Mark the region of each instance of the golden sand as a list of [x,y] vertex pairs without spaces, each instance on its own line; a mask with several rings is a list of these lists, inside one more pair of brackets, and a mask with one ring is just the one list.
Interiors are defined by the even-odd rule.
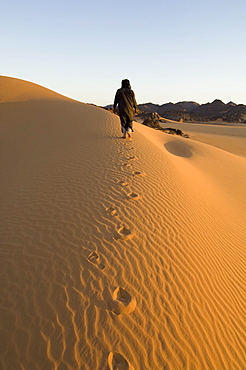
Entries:
[[118,117],[102,109],[71,100],[35,84],[7,77],[0,77],[1,189],[1,308],[0,368],[4,370],[25,369],[82,370],[164,370],[195,369],[220,370],[245,369],[245,321],[246,159],[222,149],[193,140],[162,133],[136,123],[132,141],[121,139],[120,126]]

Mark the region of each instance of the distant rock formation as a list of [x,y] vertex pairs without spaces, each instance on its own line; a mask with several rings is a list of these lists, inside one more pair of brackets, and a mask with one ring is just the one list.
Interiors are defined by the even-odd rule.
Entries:
[[157,112],[153,112],[145,115],[142,115],[143,120],[143,124],[149,127],[150,127],[161,130],[162,128],[160,124],[160,122],[165,122],[165,121]]
[[240,104],[238,105],[232,102],[225,104],[220,100],[216,99],[211,103],[207,103],[201,105],[195,102],[184,101],[175,104],[173,103],[168,103],[161,105],[157,105],[152,103],[140,104],[138,106],[139,111],[143,113],[150,113],[157,112],[159,115],[168,119],[179,121],[181,120],[186,121],[209,121],[222,120],[228,122],[242,123],[246,123],[246,105]]

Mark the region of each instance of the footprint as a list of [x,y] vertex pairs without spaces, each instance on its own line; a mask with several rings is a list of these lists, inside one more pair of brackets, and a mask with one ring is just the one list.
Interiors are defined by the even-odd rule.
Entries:
[[113,216],[117,216],[118,214],[117,215],[117,210],[113,207],[112,206],[107,208],[106,207],[106,212]]
[[102,269],[106,268],[104,267],[106,266],[100,263],[100,258],[97,252],[95,251],[94,251],[90,253],[87,258],[88,262],[92,263],[94,265],[98,268],[102,270]]
[[118,184],[123,187],[130,185],[129,184],[129,183],[123,180],[119,181],[118,180]]
[[128,199],[134,199],[135,200],[140,199],[141,196],[139,194],[132,192],[130,193],[128,193],[127,196]]
[[130,167],[131,165],[128,163],[123,163],[122,166],[126,167]]
[[146,174],[144,172],[138,171],[133,171],[132,174],[134,176],[145,176]]
[[129,240],[133,238],[134,234],[128,229],[124,226],[121,227],[117,229],[117,234],[114,238],[117,240],[121,239],[124,240]]
[[108,366],[109,370],[134,370],[133,366],[119,353],[111,351],[108,356]]
[[128,314],[134,311],[136,307],[136,301],[135,297],[131,297],[131,295],[125,290],[121,287],[117,287],[114,291],[112,296],[113,300],[113,310],[111,311],[117,315],[124,314]]

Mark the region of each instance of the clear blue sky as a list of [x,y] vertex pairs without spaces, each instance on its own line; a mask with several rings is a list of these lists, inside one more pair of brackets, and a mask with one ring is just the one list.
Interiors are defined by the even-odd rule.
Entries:
[[1,6],[0,39],[1,52],[0,75],[15,77],[34,82],[80,101],[102,105],[111,104],[123,78],[129,78],[139,103],[151,102],[160,104],[172,101],[192,100],[201,103],[210,102],[217,98],[227,103],[231,100],[238,104],[246,104],[246,0],[154,0],[150,1],[138,0],[66,0],[5,0]]

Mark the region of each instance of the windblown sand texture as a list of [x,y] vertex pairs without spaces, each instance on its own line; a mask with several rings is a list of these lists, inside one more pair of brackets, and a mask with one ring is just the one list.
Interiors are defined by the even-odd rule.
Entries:
[[162,133],[136,123],[132,141],[121,139],[120,126],[118,117],[102,109],[71,100],[35,84],[7,77],[0,77],[1,181],[1,292],[0,315],[1,319],[0,368],[4,370],[79,370],[127,370],[178,370],[182,369],[233,370],[245,369],[245,310],[246,180],[246,159],[210,145]]

